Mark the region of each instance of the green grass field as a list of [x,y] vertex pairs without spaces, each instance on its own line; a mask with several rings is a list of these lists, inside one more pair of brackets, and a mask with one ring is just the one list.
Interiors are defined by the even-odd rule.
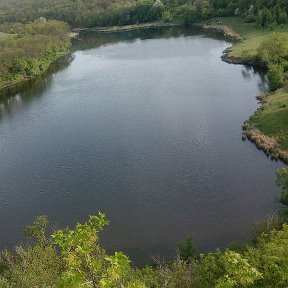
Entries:
[[284,88],[275,92],[269,94],[266,99],[266,103],[262,106],[265,109],[256,111],[249,121],[253,127],[257,128],[264,134],[268,136],[276,139],[282,149],[288,150],[288,84],[286,84]]
[[273,33],[277,32],[282,33],[288,33],[288,24],[283,25],[275,27],[272,31],[269,27],[265,29],[257,27],[255,23],[244,23],[242,18],[238,17],[221,17],[216,19],[220,21],[225,25],[231,27],[234,31],[240,34],[244,39],[244,40],[237,43],[233,46],[229,54],[234,57],[242,57],[243,51],[248,50],[252,51],[252,53],[256,54],[257,49],[263,40],[268,37]]

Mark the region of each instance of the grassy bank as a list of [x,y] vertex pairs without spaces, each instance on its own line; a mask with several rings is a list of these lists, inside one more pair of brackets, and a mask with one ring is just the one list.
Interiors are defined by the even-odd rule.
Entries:
[[221,18],[217,18],[220,22],[232,28],[232,29],[243,37],[243,40],[237,43],[230,48],[229,55],[230,57],[241,58],[245,57],[245,53],[248,51],[255,55],[260,44],[272,34],[276,32],[283,33],[288,33],[288,24],[282,25],[278,25],[273,28],[273,30],[270,28],[262,28],[258,27],[255,23],[245,23],[241,17],[225,17]]
[[245,122],[243,126],[244,132],[244,138],[247,136],[251,141],[255,143],[257,147],[261,149],[273,159],[280,159],[286,163],[288,163],[288,84],[286,83],[284,87],[275,92],[259,95],[262,105],[250,118],[249,120]]
[[252,116],[250,121],[257,127],[262,130],[265,135],[276,138],[282,149],[288,150],[288,85],[286,84],[284,88],[279,90],[276,92],[268,94],[263,100],[263,106]]
[[239,41],[234,43],[234,45],[226,50],[223,55],[222,58],[225,62],[235,64],[245,64],[258,67],[265,68],[266,64],[258,60],[258,53],[257,51],[262,42],[268,39],[275,33],[279,33],[281,35],[288,35],[288,24],[276,25],[273,29],[269,28],[261,28],[256,25],[256,23],[245,23],[241,17],[219,17],[216,22],[220,22],[222,27],[229,27],[233,31],[235,35],[240,35],[240,37],[231,37]]
[[[259,95],[258,98],[262,105],[250,118],[243,126],[244,133],[243,138],[247,137],[268,155],[275,159],[281,159],[288,164],[288,83],[286,82],[282,88],[276,91]],[[256,26],[255,23],[244,23],[242,18],[238,17],[227,17],[225,18],[217,18],[217,21],[222,23],[223,27],[227,26],[234,30],[236,34],[240,34],[243,39],[235,43],[231,48],[227,49],[223,57],[223,61],[236,64],[248,64],[260,66],[267,66],[259,58],[259,47],[263,42],[272,37],[273,33],[279,33],[282,35],[288,35],[288,25],[279,25],[272,29],[270,28],[263,29]],[[288,42],[286,46],[288,47]]]

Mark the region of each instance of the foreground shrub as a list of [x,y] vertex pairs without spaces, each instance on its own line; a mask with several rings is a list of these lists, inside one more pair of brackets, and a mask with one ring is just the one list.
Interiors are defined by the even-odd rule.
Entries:
[[63,263],[56,251],[55,247],[50,239],[46,238],[45,233],[48,224],[48,220],[46,216],[38,216],[33,224],[27,227],[26,234],[33,242],[34,244],[27,247],[21,245],[15,248],[15,252],[13,253],[7,251],[1,252],[2,280],[1,284],[1,274],[0,277],[0,287],[6,288],[29,288],[38,287],[49,288],[55,287],[63,270]]
[[[82,224],[78,223],[74,229],[67,228],[58,230],[53,233],[53,237],[47,237],[45,232],[49,222],[46,216],[40,216],[33,223],[25,229],[25,233],[32,241],[29,246],[18,246],[13,253],[6,251],[2,252],[0,263],[0,288],[7,288],[103,288],[209,288],[276,287],[282,288],[287,287],[288,279],[287,269],[288,265],[288,224],[281,226],[278,221],[268,222],[257,230],[258,236],[253,245],[247,246],[239,252],[229,249],[222,252],[218,250],[214,253],[203,254],[198,259],[193,258],[194,248],[191,237],[182,246],[185,253],[171,262],[156,261],[157,266],[149,266],[142,268],[133,268],[128,257],[121,252],[116,252],[112,255],[108,255],[99,243],[99,234],[108,223],[104,214],[100,213],[96,216],[90,216],[88,221]],[[277,183],[284,190],[288,188],[288,169],[280,169],[277,174]]]
[[245,255],[249,259],[250,263],[260,271],[261,271],[262,277],[261,279],[255,287],[274,287],[281,288],[287,287],[288,279],[287,266],[288,268],[288,225],[284,223],[283,229],[279,231],[275,230],[267,234],[262,234],[262,236],[258,238],[258,243],[254,246],[249,246]]
[[187,261],[192,259],[195,257],[196,251],[193,241],[192,237],[190,236],[185,242],[181,243],[178,244],[179,254],[180,258],[185,261]]

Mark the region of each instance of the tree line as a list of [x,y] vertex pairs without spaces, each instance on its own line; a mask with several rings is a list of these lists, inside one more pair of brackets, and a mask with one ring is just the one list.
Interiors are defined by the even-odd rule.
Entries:
[[17,22],[26,23],[40,17],[44,17],[48,19],[55,19],[69,23],[73,27],[89,27],[100,26],[123,25],[150,22],[155,21],[178,22],[182,24],[188,24],[212,17],[240,15],[244,17],[246,22],[257,22],[259,26],[263,27],[274,23],[281,24],[287,22],[288,2],[285,0],[127,0],[39,0],[0,0],[0,23],[9,22]]

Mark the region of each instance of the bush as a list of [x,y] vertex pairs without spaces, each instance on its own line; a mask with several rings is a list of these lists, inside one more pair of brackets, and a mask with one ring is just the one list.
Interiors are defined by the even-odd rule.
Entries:
[[257,50],[258,55],[262,62],[266,64],[277,64],[281,62],[287,58],[288,56],[288,38],[280,33],[273,33],[270,37],[266,39],[262,42]]
[[183,5],[178,7],[175,12],[175,18],[184,25],[187,26],[189,26],[201,20],[202,18],[201,13],[193,6],[195,5],[190,5],[186,4],[188,5]]
[[179,243],[178,245],[179,253],[181,260],[182,260],[186,261],[191,259],[195,256],[196,252],[195,246],[194,246],[193,242],[192,237],[190,237],[183,243]]
[[270,26],[271,24],[275,22],[275,18],[271,12],[268,8],[264,8],[264,9],[259,10],[257,16],[257,22],[258,26],[263,28],[266,27]]
[[[51,240],[45,236],[46,229],[49,222],[47,216],[39,216],[32,224],[25,229],[25,235],[35,243],[35,244],[27,247],[21,246],[16,247],[14,253],[6,251],[1,253],[1,263],[2,268],[0,272],[0,287],[23,288],[46,287],[48,288],[56,286],[64,267],[61,257],[57,253],[56,249]],[[3,286],[1,286],[1,276],[3,276],[2,280]]]
[[269,67],[268,76],[270,88],[273,92],[274,91],[283,86],[285,81],[285,75],[283,65],[277,64],[270,64]]
[[252,23],[256,22],[257,18],[254,14],[248,14],[246,18],[244,20],[245,23]]
[[168,10],[164,12],[162,16],[162,20],[167,23],[169,23],[173,21],[173,18],[170,12],[170,10],[169,12]]
[[276,175],[276,182],[277,186],[281,188],[282,189],[281,194],[281,203],[285,205],[288,205],[288,168],[284,168],[277,170]]

